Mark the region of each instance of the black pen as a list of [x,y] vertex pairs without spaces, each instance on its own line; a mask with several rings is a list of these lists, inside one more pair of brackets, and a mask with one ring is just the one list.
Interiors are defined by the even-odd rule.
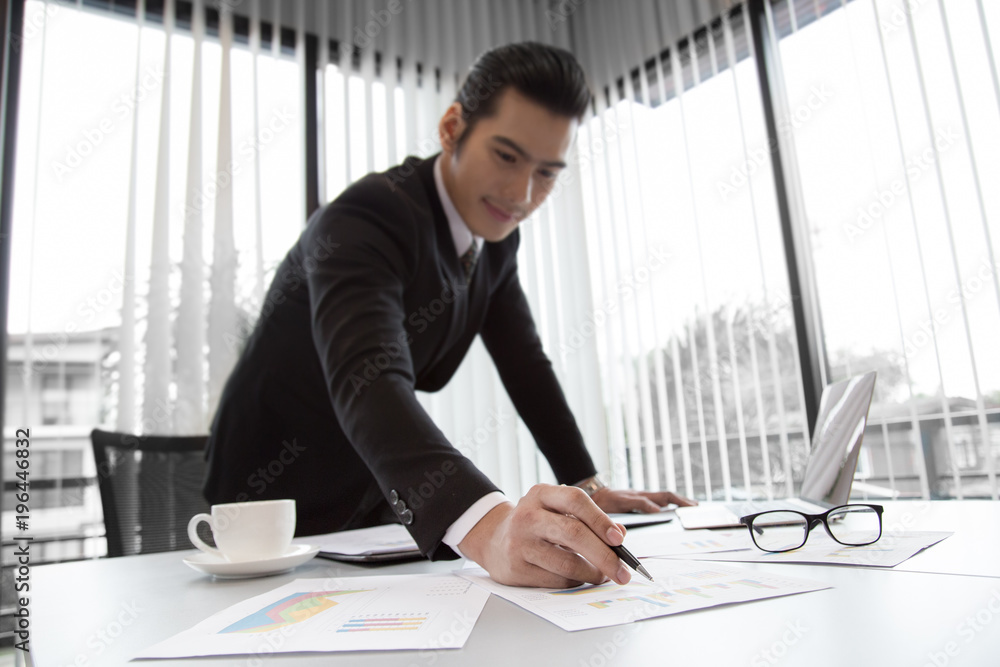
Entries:
[[646,577],[649,581],[653,582],[653,579],[637,558],[622,545],[618,546],[612,546],[610,547],[626,565],[627,565],[641,574]]

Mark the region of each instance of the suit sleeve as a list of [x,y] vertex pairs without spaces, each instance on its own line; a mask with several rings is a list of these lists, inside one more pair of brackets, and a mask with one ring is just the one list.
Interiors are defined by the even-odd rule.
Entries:
[[415,397],[415,378],[409,345],[412,340],[405,328],[404,288],[415,271],[418,260],[417,227],[409,208],[386,196],[372,205],[354,207],[342,204],[326,209],[304,235],[305,242],[334,248],[328,256],[307,269],[313,341],[320,358],[334,412],[350,442],[376,479],[382,492],[423,553],[432,559],[455,558],[454,550],[440,542],[447,528],[475,501],[498,488],[447,441]]
[[505,276],[494,294],[481,331],[481,337],[495,364],[505,388],[521,418],[529,429],[560,483],[571,484],[596,474],[596,470],[551,364],[543,349],[524,293],[519,281],[516,260],[512,260],[514,266]]

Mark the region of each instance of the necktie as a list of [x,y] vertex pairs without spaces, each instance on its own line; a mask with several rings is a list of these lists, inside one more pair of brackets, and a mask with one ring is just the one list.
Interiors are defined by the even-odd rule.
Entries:
[[473,242],[467,251],[461,256],[460,261],[465,272],[467,285],[471,282],[471,278],[478,258],[478,254],[475,241]]

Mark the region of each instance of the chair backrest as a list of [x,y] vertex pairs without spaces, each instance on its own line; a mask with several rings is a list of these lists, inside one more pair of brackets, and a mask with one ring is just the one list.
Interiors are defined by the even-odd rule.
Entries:
[[202,485],[206,469],[205,452],[208,436],[141,436],[93,429],[91,437],[106,528],[108,556],[114,557],[194,548],[187,536],[187,521],[196,513],[209,511],[209,505],[202,495]]

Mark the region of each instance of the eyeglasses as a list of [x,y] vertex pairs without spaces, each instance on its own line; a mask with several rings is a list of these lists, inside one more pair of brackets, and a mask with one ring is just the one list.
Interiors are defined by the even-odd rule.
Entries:
[[830,537],[839,543],[848,546],[862,546],[871,544],[881,539],[883,506],[868,504],[850,504],[833,508],[821,514],[806,514],[798,511],[782,510],[768,511],[741,517],[740,522],[748,527],[754,544],[763,551],[774,552],[785,552],[800,548],[806,543],[810,531],[821,523]]

